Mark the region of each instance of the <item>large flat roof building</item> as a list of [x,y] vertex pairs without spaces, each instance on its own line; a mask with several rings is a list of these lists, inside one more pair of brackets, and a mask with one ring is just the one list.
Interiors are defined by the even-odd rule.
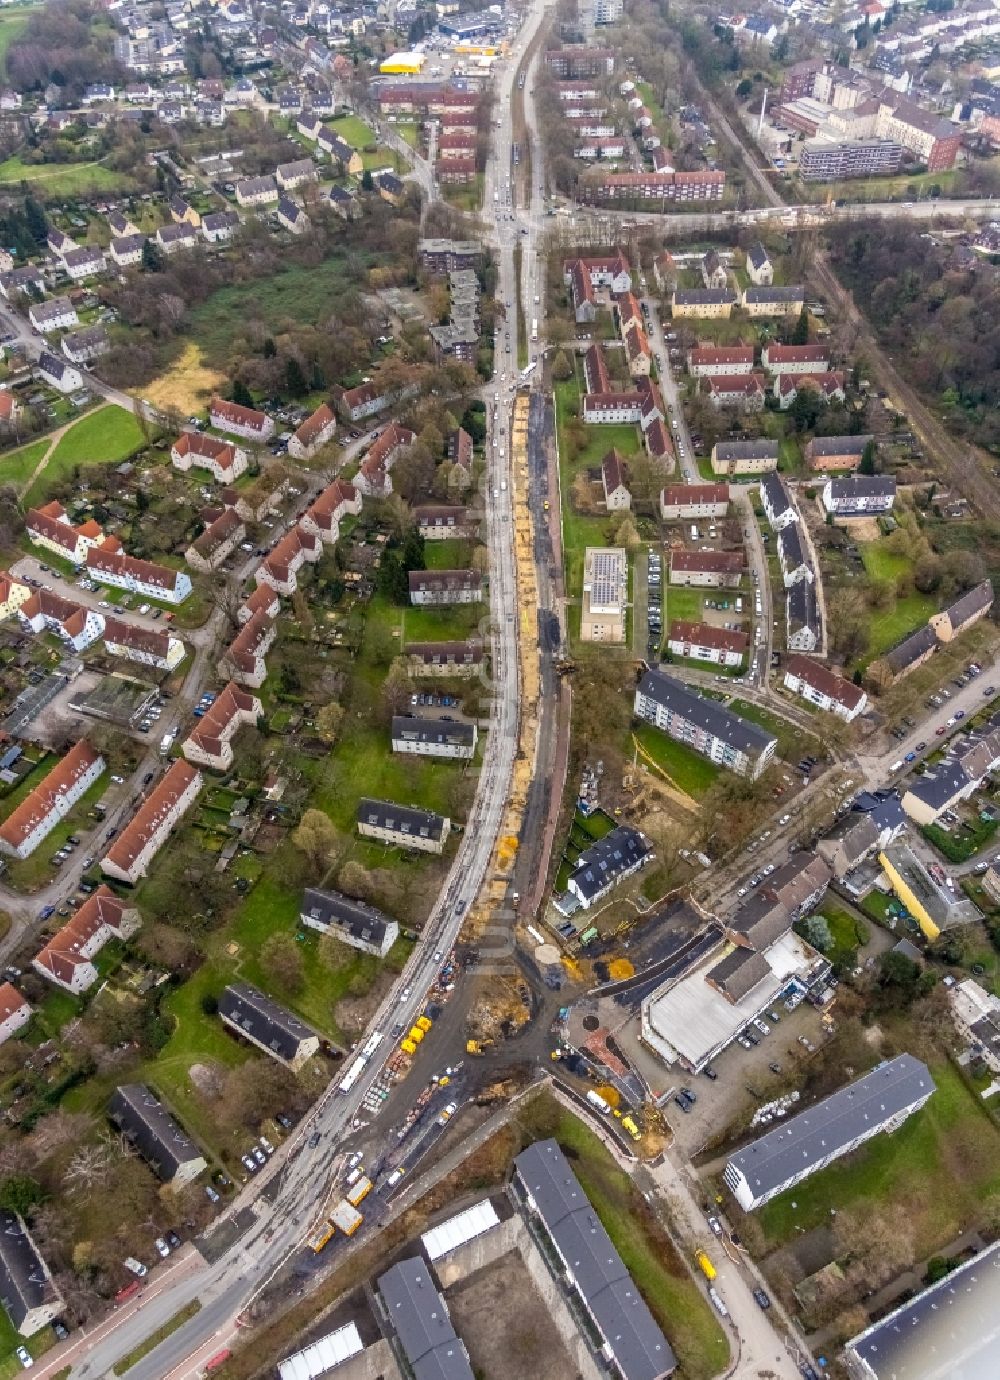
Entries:
[[475,1380],[467,1353],[451,1322],[446,1303],[434,1283],[427,1265],[421,1258],[409,1258],[399,1262],[379,1277],[378,1288],[385,1311],[414,1380]]
[[1000,1241],[948,1273],[945,1278],[921,1292],[851,1340],[845,1348],[843,1359],[852,1380],[994,1380],[1000,1370]]
[[880,1133],[893,1131],[926,1103],[936,1088],[927,1066],[908,1053],[879,1064],[875,1069],[751,1143],[728,1160],[724,1173],[725,1182],[745,1211],[752,1211]]

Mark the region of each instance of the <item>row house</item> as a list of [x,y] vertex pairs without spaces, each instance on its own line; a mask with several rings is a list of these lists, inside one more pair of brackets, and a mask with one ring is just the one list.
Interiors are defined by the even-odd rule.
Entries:
[[605,424],[638,423],[642,414],[643,394],[637,390],[626,392],[588,393],[583,398],[583,421],[589,424]]
[[483,253],[482,245],[477,241],[462,241],[440,238],[427,238],[419,240],[418,255],[421,267],[433,274],[442,275],[456,271],[475,269],[482,263]]
[[788,410],[801,390],[806,390],[816,396],[822,403],[827,404],[835,401],[842,402],[846,401],[846,379],[843,371],[830,371],[819,374],[811,373],[799,375],[784,372],[774,378],[773,393],[778,402],[780,410]]
[[343,219],[355,219],[360,213],[360,209],[357,199],[344,187],[337,185],[331,185],[326,192],[326,200],[331,209]]
[[362,155],[333,130],[323,127],[317,137],[317,146],[338,168],[341,173],[357,177],[363,175],[364,165]]
[[815,575],[802,541],[801,530],[797,521],[778,531],[777,550],[785,589],[800,581],[814,581]]
[[[263,685],[267,675],[266,656],[277,636],[275,613],[269,611],[277,600],[277,595],[269,586],[261,585],[260,589],[265,589],[274,597],[267,609],[258,606],[245,622],[221,658],[219,665],[219,675],[255,689]],[[252,594],[248,603],[255,599]]]
[[393,422],[386,426],[370,447],[353,482],[362,495],[369,497],[385,497],[392,492],[391,470],[401,451],[412,445],[417,435],[411,430]]
[[646,332],[640,324],[632,323],[627,328],[624,334],[624,341],[630,376],[634,379],[648,377],[652,363],[652,353]]
[[584,356],[583,365],[585,388],[585,393],[594,394],[608,394],[612,392],[612,386],[601,346],[595,343],[588,347]]
[[586,203],[595,204],[606,202],[671,202],[720,201],[724,197],[726,176],[722,170],[705,170],[689,172],[676,172],[668,167],[661,171],[643,172],[598,173],[581,179],[578,190],[580,199]]
[[429,756],[450,759],[471,760],[475,755],[478,738],[478,730],[475,724],[452,719],[432,719],[409,715],[393,717],[391,725],[391,743],[392,751],[407,755]]
[[939,642],[947,643],[982,619],[990,611],[994,598],[992,582],[987,579],[962,595],[947,608],[929,618],[929,624]]
[[248,469],[248,458],[246,452],[234,444],[198,431],[185,431],[180,434],[172,445],[170,455],[173,466],[183,472],[187,472],[193,467],[206,470],[221,484],[232,484]]
[[99,524],[93,518],[78,526],[72,524],[66,511],[58,501],[54,500],[41,507],[30,509],[24,521],[29,541],[78,566],[86,561],[88,551],[106,540]]
[[203,784],[202,774],[185,761],[178,758],[148,794],[132,819],[117,836],[101,862],[102,871],[111,878],[133,885],[146,874],[150,863],[197,796]]
[[696,377],[746,376],[752,373],[754,365],[754,348],[750,346],[717,347],[713,345],[706,345],[689,350],[687,363],[689,373]]
[[155,629],[108,616],[104,618],[103,638],[106,650],[110,655],[163,670],[172,670],[183,660],[185,653],[183,641],[173,635],[167,630]]
[[239,436],[252,442],[265,443],[270,439],[274,431],[274,420],[263,412],[213,395],[210,406],[210,422],[213,427],[228,434]]
[[155,238],[158,245],[165,254],[169,255],[180,249],[190,249],[196,245],[198,238],[197,230],[187,222],[162,225],[157,229]]
[[0,620],[5,619],[17,613],[30,600],[36,596],[33,589],[28,585],[12,576],[8,572],[0,571]]
[[445,606],[481,602],[483,598],[483,577],[478,571],[464,569],[446,570],[415,570],[408,573],[409,602],[416,606]]
[[709,518],[714,520],[726,517],[729,505],[729,485],[720,483],[674,484],[666,486],[660,493],[660,512],[664,521],[670,521]]
[[172,223],[179,224],[186,224],[197,231],[201,224],[201,215],[193,205],[180,195],[174,195],[169,199],[168,208]]
[[105,770],[104,758],[83,739],[74,745],[0,824],[0,851],[20,859],[27,858]]
[[601,459],[601,480],[606,510],[610,512],[630,511],[632,502],[632,497],[628,484],[628,465],[623,456],[614,448]]
[[73,365],[89,365],[109,351],[111,344],[105,327],[101,323],[72,331],[61,339],[61,351]]
[[975,794],[981,787],[985,779],[1000,767],[1000,721],[994,715],[983,732],[972,732],[965,740],[959,740],[953,754],[919,776],[913,778],[902,798],[902,807],[908,818],[923,828],[936,823],[941,815]]
[[320,1040],[317,1034],[296,1016],[248,983],[238,982],[226,987],[220,997],[218,1011],[222,1022],[234,1033],[295,1072],[320,1049]]
[[851,722],[866,711],[868,698],[864,690],[830,669],[822,663],[801,655],[791,655],[785,661],[783,683],[785,688],[826,712],[832,712],[847,722]]
[[79,318],[75,308],[69,298],[64,296],[58,296],[39,303],[32,303],[28,310],[29,319],[36,330],[42,333],[47,333],[58,330],[67,330],[79,325]]
[[128,556],[117,550],[109,549],[110,542],[101,547],[88,549],[86,557],[87,573],[99,583],[122,589],[164,602],[176,605],[182,603],[191,593],[191,581],[186,572]]
[[144,1084],[126,1084],[117,1087],[108,1105],[108,1118],[161,1182],[174,1190],[194,1179],[208,1167],[205,1158],[172,1115]]
[[275,173],[275,179],[279,188],[286,192],[293,190],[309,182],[316,180],[317,172],[316,166],[312,159],[307,158],[277,165]]
[[765,400],[764,375],[752,373],[748,375],[731,376],[733,375],[709,376],[702,380],[702,389],[714,407],[731,407],[750,412],[763,410]]
[[234,508],[224,508],[207,524],[204,530],[185,551],[185,560],[194,568],[207,573],[217,569],[246,537],[246,529]]
[[269,554],[258,567],[254,577],[257,584],[268,584],[279,594],[290,596],[298,587],[297,574],[304,564],[316,562],[320,557],[322,545],[318,537],[297,525],[281,538]]
[[477,173],[476,155],[472,152],[467,154],[452,152],[438,157],[435,170],[438,180],[442,185],[460,186],[474,183]]
[[474,455],[474,447],[471,435],[463,427],[459,427],[449,433],[446,442],[447,457],[452,466],[448,481],[453,487],[464,489],[472,483],[472,467]]
[[31,1018],[32,1008],[28,1002],[10,982],[5,981],[0,986],[0,1044],[4,1043],[23,1028]]
[[625,151],[625,142],[619,135],[611,138],[599,138],[589,137],[579,142],[574,150],[574,157],[583,160],[614,160],[624,157]]
[[37,590],[30,593],[17,609],[18,617],[22,626],[37,635],[45,631],[54,632],[77,655],[103,636],[104,620],[99,610],[75,603],[51,591]]
[[264,613],[270,618],[276,618],[281,609],[280,598],[276,592],[267,585],[260,585],[253,588],[245,597],[237,612],[237,620],[240,625],[247,624],[257,613]]
[[230,681],[182,744],[182,752],[187,761],[197,766],[222,771],[228,770],[233,764],[232,740],[243,725],[255,725],[264,713],[260,700]]
[[748,647],[748,638],[744,633],[702,623],[683,620],[672,620],[668,636],[668,650],[674,655],[723,666],[736,668],[742,666]]
[[467,641],[412,643],[407,644],[404,654],[409,674],[420,677],[430,675],[464,677],[476,674],[483,663],[484,649],[481,639],[471,638]]
[[855,474],[827,479],[821,493],[821,501],[826,512],[835,516],[853,517],[890,512],[893,508],[896,492],[896,480],[893,476]]
[[433,541],[454,538],[468,539],[475,535],[475,524],[465,506],[443,505],[422,505],[413,509],[419,532],[424,539]]
[[712,289],[688,289],[674,288],[671,305],[672,315],[675,319],[686,317],[702,319],[707,318],[729,318],[737,301],[735,293],[730,288]]
[[762,480],[760,486],[760,499],[772,531],[778,531],[799,520],[799,513],[784,480],[776,473],[770,473]]
[[337,424],[336,417],[329,404],[324,402],[299,426],[289,441],[287,449],[289,455],[298,460],[309,460],[319,449],[333,438]]
[[750,441],[716,442],[711,453],[712,472],[718,475],[737,476],[763,474],[776,470],[778,461],[778,442],[774,440],[756,440]]
[[329,544],[335,543],[339,538],[340,532],[339,527],[341,519],[348,514],[356,516],[361,513],[362,499],[359,490],[351,483],[338,479],[321,492],[307,510],[301,520],[300,526],[307,532],[318,537],[320,541]]
[[98,981],[99,973],[92,960],[112,940],[126,942],[139,929],[141,922],[138,909],[116,896],[105,884],[93,892],[32,960],[32,967],[44,978],[76,996],[88,990]]

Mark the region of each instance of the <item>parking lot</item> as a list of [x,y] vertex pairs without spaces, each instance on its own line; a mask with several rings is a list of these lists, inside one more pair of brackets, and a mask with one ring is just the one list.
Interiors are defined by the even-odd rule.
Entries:
[[662,556],[651,548],[647,552],[646,589],[646,617],[648,629],[648,650],[651,657],[658,658],[663,638],[662,619]]

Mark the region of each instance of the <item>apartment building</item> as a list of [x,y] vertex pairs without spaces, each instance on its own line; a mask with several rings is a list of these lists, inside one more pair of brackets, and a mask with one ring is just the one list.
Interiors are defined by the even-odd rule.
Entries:
[[284,535],[257,568],[254,575],[257,585],[267,584],[278,593],[288,597],[298,588],[297,574],[306,563],[315,563],[321,555],[322,544],[319,538],[298,523]]
[[0,986],[0,1046],[18,1033],[30,1019],[33,1008],[17,989],[9,982],[3,982]]
[[197,796],[203,784],[202,774],[185,761],[179,759],[174,761],[167,772],[152,789],[131,820],[117,836],[101,862],[102,871],[110,877],[133,885],[146,874],[150,863]]
[[855,474],[827,479],[821,493],[821,500],[826,513],[840,517],[852,517],[886,513],[893,509],[896,492],[896,479],[892,476]]
[[733,375],[748,375],[754,370],[754,346],[739,346],[717,347],[713,345],[706,345],[689,350],[687,358],[688,371],[692,376],[701,377]]
[[131,557],[113,548],[116,539],[111,539],[100,547],[90,547],[85,555],[88,574],[99,583],[122,589],[177,606],[190,595],[192,587],[190,578],[185,572],[151,562]]
[[363,796],[359,803],[357,813],[357,827],[359,835],[394,846],[437,854],[442,853],[451,829],[451,819],[429,811]]
[[36,635],[46,631],[54,632],[74,652],[79,653],[98,640],[104,633],[105,621],[99,610],[72,602],[51,591],[37,590],[30,593],[17,609],[19,623]]
[[362,509],[362,498],[359,490],[352,483],[338,479],[324,489],[306,511],[299,525],[307,533],[315,536],[324,544],[334,544],[339,538],[341,520],[347,515],[359,515]]
[[766,473],[777,469],[778,457],[778,442],[771,440],[716,442],[711,453],[712,470],[716,475],[746,476]]
[[730,552],[707,549],[694,549],[686,550],[674,548],[671,552],[669,583],[677,585],[714,588],[736,588],[741,584],[746,555],[742,549]]
[[66,511],[58,501],[54,500],[39,508],[33,508],[28,511],[24,522],[29,541],[78,566],[83,564],[90,549],[104,542],[104,534],[99,524],[91,519],[79,525],[72,524]]
[[475,754],[478,737],[476,724],[453,720],[422,718],[415,716],[394,716],[391,725],[391,745],[393,751],[407,754],[471,760]]
[[823,664],[801,655],[792,655],[785,660],[783,682],[784,686],[810,703],[849,722],[865,712],[868,705],[868,698],[864,690],[831,670]]
[[748,649],[748,639],[745,633],[702,623],[683,620],[672,620],[668,636],[668,649],[673,655],[733,668],[742,666]]
[[308,888],[304,892],[300,910],[300,923],[323,934],[332,934],[343,943],[379,958],[385,958],[397,940],[399,932],[398,923],[373,906],[365,902],[350,898],[337,891]]
[[772,342],[763,347],[761,357],[762,366],[770,373],[779,375],[785,373],[799,375],[824,373],[829,369],[830,353],[828,347],[814,344],[796,345],[784,345]]
[[83,739],[72,747],[0,824],[0,851],[20,859],[27,858],[105,770],[105,759]]
[[385,427],[369,448],[354,480],[355,487],[365,496],[386,497],[392,490],[390,472],[400,453],[415,441],[416,433],[394,422]]
[[729,505],[729,485],[707,483],[703,484],[675,484],[666,486],[660,493],[660,516],[666,521],[697,519],[721,519],[726,517]]
[[683,742],[710,760],[738,774],[757,779],[776,757],[777,739],[755,724],[743,719],[717,702],[703,697],[661,671],[649,671],[642,678],[635,694],[634,711],[636,716],[665,732],[673,739]]
[[799,513],[782,478],[776,472],[765,475],[760,485],[761,502],[772,531],[779,531],[798,521]]
[[277,203],[279,196],[279,189],[273,176],[266,175],[239,179],[235,185],[235,194],[238,204],[242,207],[257,208]]
[[113,894],[104,884],[92,893],[32,960],[32,967],[47,980],[76,995],[88,990],[98,981],[99,973],[92,960],[113,939],[125,942],[139,929],[141,922],[138,910]]
[[183,660],[185,653],[183,641],[173,635],[167,630],[155,629],[105,615],[103,633],[106,650],[110,655],[163,670],[171,670]]
[[210,422],[213,427],[228,434],[241,437],[252,442],[265,443],[270,439],[274,431],[274,422],[266,413],[213,395],[210,406]]
[[220,1018],[230,1030],[296,1072],[320,1048],[319,1036],[295,1015],[248,983],[236,982],[227,986],[220,997],[218,1010]]
[[467,677],[476,673],[483,662],[484,652],[482,641],[476,637],[465,641],[407,643],[404,653],[411,675],[425,677],[429,675]]
[[336,432],[337,422],[335,414],[327,403],[322,403],[297,429],[288,443],[288,454],[296,459],[303,460],[311,458],[320,448],[331,440]]
[[220,484],[233,484],[248,468],[248,458],[246,452],[232,443],[199,431],[184,431],[172,444],[170,455],[173,466],[184,473],[193,467],[208,471]]
[[187,761],[197,766],[220,771],[229,770],[233,761],[233,739],[243,725],[256,725],[263,713],[260,700],[231,681],[219,694],[183,743],[182,752]]
[[483,577],[478,571],[461,569],[453,570],[434,569],[409,571],[408,582],[410,603],[415,606],[431,606],[438,607],[483,602]]
[[725,1166],[724,1181],[745,1212],[754,1210],[880,1134],[890,1134],[924,1106],[936,1089],[926,1064],[906,1053],[879,1064],[875,1069],[810,1108],[789,1119],[730,1158]]
[[[221,658],[218,669],[220,676],[230,678],[240,684],[256,689],[263,685],[267,673],[266,656],[277,636],[277,629],[273,615],[266,607],[259,607],[250,615]],[[270,586],[262,584],[248,602],[255,601],[258,590],[266,590],[273,601],[277,602],[277,595]]]
[[750,317],[764,317],[798,315],[804,307],[805,289],[799,285],[794,286],[754,285],[744,289],[741,299],[741,306]]
[[701,319],[716,318],[729,318],[737,301],[735,293],[730,288],[704,289],[675,289],[672,298],[672,317],[677,318],[688,317]]
[[174,1117],[145,1084],[123,1084],[115,1090],[108,1107],[109,1119],[161,1182],[178,1189],[198,1176],[208,1166],[205,1158]]
[[0,1208],[0,1300],[18,1337],[30,1338],[60,1315],[66,1305],[21,1215]]
[[805,456],[808,467],[815,472],[830,472],[855,470],[859,467],[867,446],[874,438],[870,433],[853,436],[825,437],[815,437],[808,442],[805,449]]
[[990,611],[995,596],[991,580],[985,580],[961,596],[946,609],[930,618],[929,623],[939,642],[947,643],[982,619]]

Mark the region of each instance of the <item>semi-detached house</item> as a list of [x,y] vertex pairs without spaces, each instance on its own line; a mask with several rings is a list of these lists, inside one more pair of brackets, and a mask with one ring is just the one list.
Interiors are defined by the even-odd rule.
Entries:
[[673,620],[670,625],[668,640],[668,649],[673,655],[729,667],[738,667],[742,665],[748,646],[747,635],[741,632],[697,622]]
[[867,709],[868,701],[865,691],[819,662],[805,656],[791,655],[785,660],[783,685],[810,703],[845,720],[850,723]]
[[769,343],[762,350],[761,361],[764,368],[770,373],[779,374],[790,373],[795,375],[824,373],[829,369],[830,351],[826,346],[812,344],[788,345]]
[[27,858],[105,770],[104,758],[83,739],[72,747],[0,825],[0,851],[20,859]]
[[75,527],[60,503],[54,500],[42,507],[30,509],[25,520],[26,529],[29,540],[78,566],[85,562],[88,551],[105,540],[103,531],[98,523],[92,519]]
[[185,761],[177,759],[146,798],[133,818],[117,836],[101,862],[101,868],[106,875],[133,885],[146,874],[150,863],[200,791],[203,781],[202,774]]
[[72,328],[79,325],[79,318],[75,308],[66,296],[59,296],[40,303],[32,303],[28,310],[29,319],[37,331],[44,333]]
[[[220,660],[219,674],[251,688],[259,688],[267,677],[266,656],[277,636],[277,628],[274,619],[277,610],[272,611],[258,606],[244,624]],[[263,590],[277,604],[277,595],[270,585],[261,585],[246,603],[252,603]]]
[[45,631],[55,632],[74,652],[79,653],[102,637],[106,622],[98,609],[74,603],[51,591],[31,591],[29,597],[18,606],[17,613],[21,625],[37,635]]
[[209,510],[205,518],[207,526],[185,551],[185,559],[192,568],[205,572],[209,572],[221,566],[246,536],[245,526],[234,508],[224,508],[220,510]]
[[257,585],[267,584],[279,594],[290,596],[298,587],[297,574],[304,564],[317,562],[321,554],[322,544],[318,537],[298,524],[282,537],[269,554],[258,567],[254,575]]
[[322,543],[333,544],[339,539],[341,521],[345,515],[357,515],[361,512],[362,500],[359,490],[351,483],[338,479],[321,492],[306,511],[300,523],[304,531],[319,538]]
[[415,716],[394,716],[391,725],[391,743],[393,751],[407,754],[471,760],[475,754],[478,735],[477,725],[456,720],[423,718]]

